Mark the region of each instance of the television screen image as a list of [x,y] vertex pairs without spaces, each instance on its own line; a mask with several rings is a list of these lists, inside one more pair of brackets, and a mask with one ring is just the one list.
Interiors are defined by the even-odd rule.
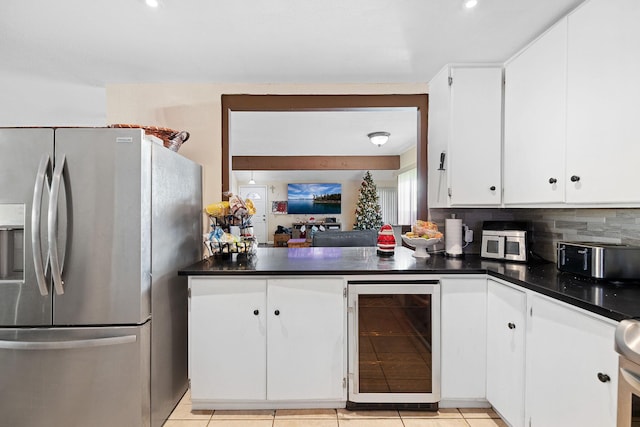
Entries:
[[316,214],[320,215],[341,214],[341,184],[335,183],[318,183],[308,184],[288,184],[288,214]]

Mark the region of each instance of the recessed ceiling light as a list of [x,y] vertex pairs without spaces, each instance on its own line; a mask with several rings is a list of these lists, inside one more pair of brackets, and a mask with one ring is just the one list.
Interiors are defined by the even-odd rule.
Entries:
[[146,5],[153,8],[157,8],[159,5],[159,1],[157,0],[145,0]]
[[464,6],[465,8],[470,9],[476,6],[478,2],[477,0],[464,0]]

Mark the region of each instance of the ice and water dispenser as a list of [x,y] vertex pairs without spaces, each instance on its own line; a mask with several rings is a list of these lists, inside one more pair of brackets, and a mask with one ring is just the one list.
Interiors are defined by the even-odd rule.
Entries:
[[3,281],[24,281],[24,236],[25,214],[25,204],[0,204],[0,283]]

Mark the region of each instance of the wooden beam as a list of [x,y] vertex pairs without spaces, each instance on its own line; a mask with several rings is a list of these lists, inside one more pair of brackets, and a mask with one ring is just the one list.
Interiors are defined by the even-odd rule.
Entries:
[[375,95],[258,95],[226,94],[221,96],[222,110],[222,162],[221,166],[222,182],[222,192],[228,191],[230,186],[230,170],[231,166],[229,144],[229,112],[235,111],[347,111],[363,109],[378,108],[416,107],[418,116],[417,171],[418,178],[417,187],[417,213],[419,219],[428,219],[427,192],[427,166],[428,108],[429,98],[428,94],[403,95],[399,94]]
[[396,155],[390,156],[232,156],[232,170],[398,170],[400,167],[400,156]]

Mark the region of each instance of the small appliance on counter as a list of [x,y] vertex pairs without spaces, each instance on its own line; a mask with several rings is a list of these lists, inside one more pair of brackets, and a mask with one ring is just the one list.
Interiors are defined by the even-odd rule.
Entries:
[[528,261],[528,254],[530,249],[531,235],[531,223],[524,221],[483,221],[481,257],[486,258],[525,262]]
[[578,274],[589,277],[599,279],[624,280],[640,279],[640,247],[621,244],[611,244],[588,242],[557,242],[557,270]]

